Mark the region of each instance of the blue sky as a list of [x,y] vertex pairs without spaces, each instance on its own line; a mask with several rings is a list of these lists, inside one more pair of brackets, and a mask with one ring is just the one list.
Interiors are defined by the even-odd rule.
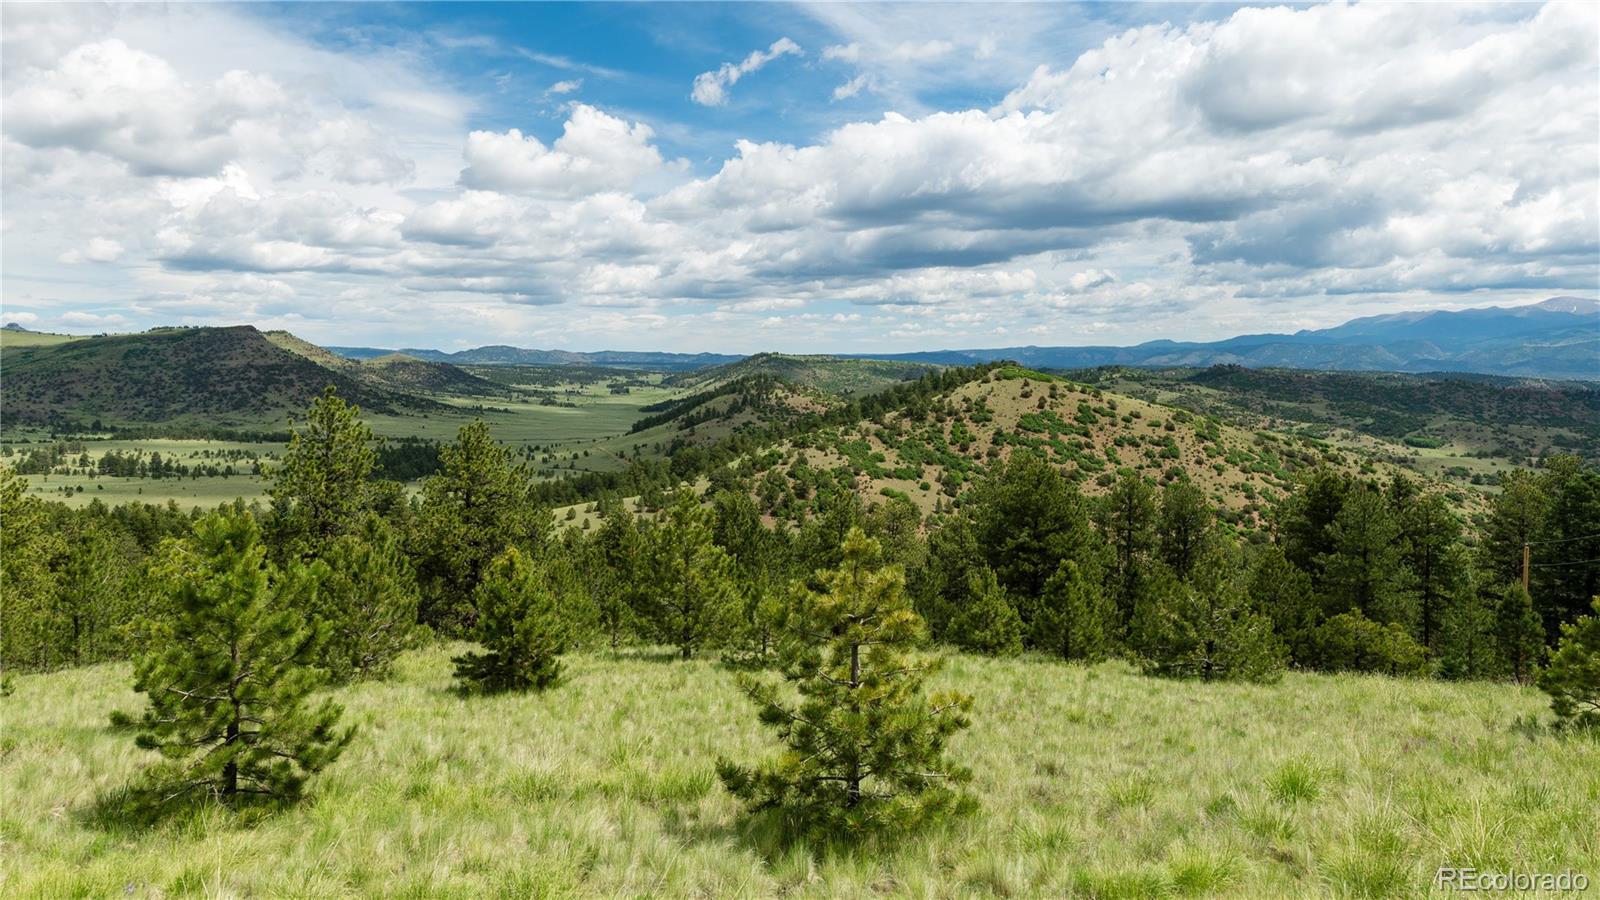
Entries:
[[4,196],[0,316],[34,328],[86,332],[249,321],[326,343],[457,348],[487,343],[590,349],[854,351],[1194,339],[1322,326],[1377,312],[1538,301],[1555,293],[1595,296],[1600,275],[1600,69],[1596,9],[1587,5],[1342,4],[1267,8],[1213,4],[491,4],[11,5],[3,24]]

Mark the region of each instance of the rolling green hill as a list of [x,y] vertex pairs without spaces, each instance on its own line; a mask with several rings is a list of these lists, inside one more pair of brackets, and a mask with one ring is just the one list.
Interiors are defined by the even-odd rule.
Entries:
[[[1294,473],[1318,463],[1357,472],[1394,474],[1400,467],[1359,450],[1336,447],[1312,438],[1237,427],[1209,417],[1013,366],[998,368],[961,386],[872,419],[796,435],[766,457],[757,472],[757,490],[769,512],[780,516],[826,481],[844,483],[864,496],[903,495],[926,511],[951,502],[987,470],[1020,449],[1036,450],[1058,464],[1090,495],[1104,491],[1119,470],[1131,469],[1161,482],[1187,477],[1242,526],[1254,525],[1269,504],[1292,488]],[[1450,490],[1454,503],[1470,510],[1479,503],[1474,491]]]
[[329,368],[306,356],[285,349],[251,326],[159,329],[137,334],[90,337],[48,345],[4,347],[0,361],[4,368],[3,413],[8,426],[30,425],[88,429],[96,420],[109,427],[180,423],[225,428],[249,428],[282,424],[287,415],[300,412],[326,385],[334,385],[344,397],[375,413],[405,413],[439,408],[432,400],[375,385],[344,368]]
[[674,376],[668,379],[666,384],[697,390],[707,390],[741,379],[757,376],[769,376],[794,385],[840,396],[863,396],[878,392],[894,384],[917,378],[943,366],[913,361],[844,358],[828,356],[761,353],[733,363]]

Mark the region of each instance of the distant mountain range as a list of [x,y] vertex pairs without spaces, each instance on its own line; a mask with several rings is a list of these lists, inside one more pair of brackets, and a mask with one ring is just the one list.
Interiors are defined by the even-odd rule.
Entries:
[[1285,334],[1246,335],[1213,342],[1152,341],[1135,346],[1038,347],[1034,346],[869,355],[879,359],[899,359],[959,365],[1009,358],[1037,368],[1067,369],[1114,365],[1145,367],[1201,367],[1220,365],[1354,371],[1463,372],[1553,378],[1600,379],[1600,301],[1559,296],[1537,304],[1456,311],[1407,312],[1356,319],[1336,327]]
[[655,371],[688,371],[740,361],[745,356],[708,353],[637,352],[621,351],[577,352],[572,351],[527,349],[501,345],[493,345],[454,352],[413,348],[391,349],[331,346],[326,349],[349,359],[365,360],[398,354],[426,361],[448,363],[454,365],[525,365],[536,366],[581,365],[611,368],[640,369]]
[[[1406,312],[1355,319],[1337,327],[1286,334],[1245,335],[1214,342],[1153,341],[1133,346],[1029,346],[881,354],[840,354],[847,358],[897,360],[948,365],[966,365],[1008,358],[1037,368],[1070,369],[1115,365],[1146,367],[1199,367],[1221,365],[1355,371],[1460,372],[1566,379],[1600,379],[1600,301],[1575,297],[1558,297],[1529,305],[1452,311]],[[332,352],[353,359],[369,359],[397,353],[429,361],[461,364],[581,365],[673,371],[689,371],[738,361],[741,355],[610,351],[589,353],[490,346],[450,353],[435,350],[329,347]]]

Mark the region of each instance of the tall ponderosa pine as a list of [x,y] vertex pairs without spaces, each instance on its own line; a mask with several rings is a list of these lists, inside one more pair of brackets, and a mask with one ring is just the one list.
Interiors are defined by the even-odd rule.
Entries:
[[1036,647],[1070,661],[1096,662],[1109,654],[1112,610],[1107,599],[1096,581],[1084,576],[1082,569],[1075,561],[1065,560],[1045,584],[1033,628],[1032,644]]
[[1540,566],[1533,571],[1533,596],[1550,635],[1554,637],[1560,624],[1574,621],[1588,611],[1590,599],[1600,593],[1600,542],[1600,469],[1576,456],[1563,455],[1545,459],[1542,480],[1552,504],[1543,539],[1555,542],[1535,549]]
[[1323,590],[1331,613],[1355,611],[1378,623],[1396,622],[1409,629],[1414,621],[1414,599],[1409,590],[1409,573],[1404,564],[1400,524],[1382,495],[1372,487],[1360,486],[1349,494],[1329,530],[1332,549],[1322,561],[1324,576]]
[[1417,626],[1415,632],[1420,644],[1432,652],[1439,650],[1441,623],[1446,611],[1468,588],[1467,554],[1463,544],[1461,523],[1451,511],[1444,497],[1436,492],[1408,497],[1401,507],[1402,559],[1410,573],[1410,585],[1417,607]]
[[171,615],[157,642],[136,665],[134,687],[148,696],[148,708],[137,721],[139,747],[159,751],[166,760],[150,769],[150,798],[160,804],[200,791],[228,801],[245,794],[292,800],[300,794],[306,779],[332,762],[350,741],[353,729],[337,727],[341,709],[329,700],[311,706],[310,695],[324,680],[314,665],[326,628],[306,614],[317,588],[317,569],[292,562],[283,570],[268,562],[257,523],[248,513],[218,513],[197,522],[179,568],[169,579]]
[[1563,625],[1561,640],[1538,678],[1538,687],[1552,697],[1552,709],[1561,724],[1572,728],[1600,729],[1600,595],[1592,599],[1592,614]]
[[1500,678],[1506,676],[1507,668],[1497,635],[1497,610],[1502,597],[1495,595],[1485,586],[1480,585],[1464,591],[1446,608],[1440,623],[1438,670],[1441,677],[1457,680],[1475,680]]
[[540,553],[553,521],[549,512],[531,503],[529,495],[531,480],[525,469],[513,463],[511,451],[493,439],[486,424],[480,420],[461,427],[456,442],[440,450],[441,470],[425,482],[411,545],[423,596],[421,620],[446,634],[468,634],[476,619],[471,600],[486,567],[509,544]]
[[1335,550],[1333,525],[1355,485],[1348,475],[1323,467],[1318,467],[1304,475],[1294,491],[1275,507],[1272,515],[1278,540],[1285,556],[1293,565],[1310,576],[1313,588],[1322,591],[1325,562]]
[[732,559],[714,543],[710,511],[703,508],[691,490],[682,490],[646,535],[638,612],[658,641],[676,645],[682,658],[689,659],[698,648],[723,641],[738,623],[739,598]]
[[376,463],[373,434],[360,418],[360,408],[344,403],[331,384],[308,409],[304,426],[293,433],[282,462],[269,471],[271,483],[267,489],[275,516],[271,524],[275,545],[289,555],[316,558],[330,540],[358,529],[369,496],[368,480]]
[[1155,491],[1142,476],[1130,470],[1124,470],[1106,495],[1100,498],[1096,506],[1095,520],[1111,551],[1112,562],[1107,579],[1108,592],[1114,600],[1121,623],[1131,622],[1136,603],[1142,591],[1141,583],[1150,568],[1147,564],[1150,552],[1156,545],[1156,527],[1158,508]]
[[485,652],[464,654],[456,659],[456,676],[467,688],[490,692],[542,690],[558,683],[562,669],[559,657],[570,648],[574,638],[574,625],[536,562],[513,546],[492,561],[475,593],[475,605],[478,611],[475,635]]
[[740,665],[764,665],[770,662],[775,648],[777,631],[786,615],[787,606],[789,557],[786,532],[766,527],[761,520],[759,509],[747,492],[726,491],[716,495],[713,505],[713,540],[732,558],[740,599],[739,620],[732,635],[728,661]]
[[1494,584],[1520,579],[1524,546],[1541,538],[1550,510],[1550,500],[1540,475],[1524,469],[1513,469],[1499,475],[1499,491],[1491,500],[1489,513],[1478,549],[1478,565]]
[[358,533],[343,535],[328,543],[319,553],[327,570],[318,592],[314,613],[329,626],[329,634],[320,661],[336,682],[386,677],[393,660],[420,637],[417,623],[420,595],[413,572],[398,534],[380,518],[368,517]]
[[722,760],[718,772],[728,790],[757,809],[780,808],[823,837],[846,838],[872,830],[910,827],[963,804],[957,788],[970,774],[943,758],[948,737],[968,725],[971,697],[950,693],[924,696],[923,683],[933,664],[909,654],[923,636],[923,624],[903,597],[903,575],[898,567],[877,568],[878,545],[857,528],[844,540],[842,567],[819,575],[825,589],[805,592],[791,611],[781,652],[781,672],[800,694],[798,703],[789,702],[779,686],[742,675],[740,684],[760,709],[761,722],[774,730],[787,749],[776,759],[751,769]]

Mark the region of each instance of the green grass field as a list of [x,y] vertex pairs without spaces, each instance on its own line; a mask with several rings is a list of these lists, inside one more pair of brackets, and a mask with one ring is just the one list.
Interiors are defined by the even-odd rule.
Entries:
[[450,648],[432,648],[403,657],[395,680],[340,692],[359,736],[299,807],[247,822],[215,810],[187,815],[147,831],[108,830],[92,816],[96,797],[125,783],[148,755],[105,722],[112,709],[137,710],[127,664],[16,678],[14,694],[0,701],[6,727],[0,742],[0,893],[8,897],[121,896],[748,896],[1427,897],[1438,865],[1501,871],[1578,871],[1600,880],[1600,740],[1551,735],[1542,694],[1517,687],[1292,674],[1275,686],[1182,683],[1145,678],[1116,662],[1088,669],[1045,661],[953,657],[938,680],[976,694],[974,726],[955,740],[951,755],[975,770],[976,815],[893,846],[827,849],[780,843],[775,830],[750,824],[712,775],[719,754],[749,761],[775,750],[726,671],[709,659],[682,663],[645,654],[575,656],[568,682],[548,694],[464,699],[450,692]]

